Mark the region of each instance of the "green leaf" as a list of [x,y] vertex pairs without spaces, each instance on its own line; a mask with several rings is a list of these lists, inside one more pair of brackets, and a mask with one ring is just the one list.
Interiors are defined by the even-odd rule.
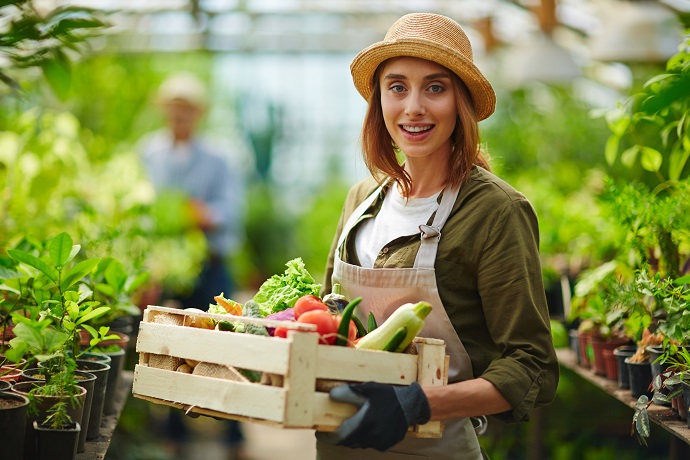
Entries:
[[90,273],[99,263],[100,259],[87,259],[76,264],[67,272],[63,278],[61,285],[62,290],[65,290],[81,280]]
[[76,321],[79,316],[80,311],[79,306],[77,303],[73,302],[68,302],[66,306],[68,314],[72,320]]
[[682,149],[674,149],[671,153],[669,157],[669,180],[675,181],[680,180],[682,172],[690,156],[690,145],[688,148]]
[[44,75],[55,95],[62,101],[66,100],[71,87],[71,72],[69,62],[65,56],[62,53],[56,52],[54,58],[43,60],[40,65]]
[[629,168],[633,167],[636,161],[639,150],[640,145],[634,145],[624,151],[621,155],[621,160],[624,165]]
[[4,280],[23,277],[24,275],[21,273],[15,270],[10,269],[5,267],[0,267],[0,279]]
[[38,349],[42,349],[43,339],[40,328],[35,328],[26,323],[20,323],[15,325],[13,331],[17,338],[30,347]]
[[10,340],[11,348],[4,351],[5,357],[9,360],[16,363],[20,362],[24,355],[29,349],[29,345],[21,341],[15,341],[15,339]]
[[660,74],[651,78],[644,84],[643,88],[646,88],[655,83],[657,83],[667,79],[671,77],[676,77],[676,75],[674,74]]
[[77,324],[81,324],[88,321],[96,318],[101,316],[105,314],[111,310],[111,307],[104,306],[95,309],[89,313],[80,318],[77,322]]
[[21,292],[18,290],[5,284],[0,284],[0,291],[12,292],[13,293],[17,295],[21,295]]
[[116,260],[111,260],[107,267],[104,275],[106,280],[110,285],[114,287],[117,292],[123,291],[127,278],[127,274],[124,269],[122,263]]
[[659,172],[663,159],[662,154],[658,150],[645,146],[641,146],[640,149],[641,155],[640,159],[642,167],[646,170],[652,172]]
[[32,255],[23,251],[9,249],[7,252],[12,259],[30,266],[37,269],[52,281],[57,283],[58,274],[56,270],[43,261]]
[[59,267],[63,267],[68,262],[73,243],[72,239],[66,232],[62,232],[50,241],[48,248],[49,254],[54,264]]
[[87,324],[84,324],[80,326],[85,329],[93,338],[98,337],[99,334],[98,333],[93,327]]
[[618,154],[619,144],[620,139],[617,135],[613,135],[608,138],[606,142],[605,149],[605,158],[608,165],[611,166],[615,163],[616,158]]
[[69,335],[67,333],[50,328],[44,328],[41,332],[42,337],[44,346],[42,350],[49,351],[57,350],[69,339]]
[[131,294],[146,283],[150,277],[150,273],[146,272],[142,272],[134,276],[129,276],[125,285],[125,291],[127,294]]

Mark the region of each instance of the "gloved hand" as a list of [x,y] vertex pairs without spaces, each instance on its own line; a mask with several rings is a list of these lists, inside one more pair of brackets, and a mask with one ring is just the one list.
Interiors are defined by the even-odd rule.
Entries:
[[325,442],[355,448],[371,448],[381,451],[387,450],[402,440],[411,425],[426,423],[430,418],[430,409],[428,401],[420,385],[415,382],[408,386],[398,386],[370,382],[362,384],[351,384],[338,386],[330,391],[330,400],[353,404],[359,408],[357,413],[344,421],[333,433],[318,433],[318,440]]

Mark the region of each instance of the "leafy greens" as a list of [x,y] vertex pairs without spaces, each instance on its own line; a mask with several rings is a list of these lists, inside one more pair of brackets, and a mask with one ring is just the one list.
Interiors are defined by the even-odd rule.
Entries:
[[261,315],[264,316],[284,310],[293,306],[299,297],[310,294],[318,296],[322,284],[317,284],[307,270],[304,263],[301,258],[296,258],[285,263],[287,268],[282,275],[274,275],[263,283],[252,300],[258,303],[260,307]]

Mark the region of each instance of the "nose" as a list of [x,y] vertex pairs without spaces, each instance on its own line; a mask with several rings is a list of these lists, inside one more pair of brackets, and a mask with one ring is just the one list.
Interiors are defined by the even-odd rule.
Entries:
[[407,103],[405,108],[405,112],[407,116],[412,117],[417,117],[421,116],[425,114],[425,106],[422,93],[418,91],[411,91],[406,99]]

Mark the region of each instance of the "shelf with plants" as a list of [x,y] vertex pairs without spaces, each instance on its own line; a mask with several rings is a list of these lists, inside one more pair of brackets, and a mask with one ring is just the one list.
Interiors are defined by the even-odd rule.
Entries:
[[[619,398],[636,409],[633,419],[633,431],[644,444],[649,434],[649,418],[666,424],[675,412],[684,424],[687,420],[687,408],[690,402],[690,379],[690,354],[685,347],[690,347],[690,212],[690,116],[690,35],[687,35],[676,56],[670,59],[664,72],[650,78],[641,89],[607,117],[612,134],[607,143],[605,154],[607,161],[619,174],[606,177],[599,198],[610,219],[622,231],[615,257],[583,273],[576,283],[570,319],[577,323],[579,338],[590,336],[588,340],[579,340],[578,361],[572,367],[582,375],[595,378],[584,371],[592,352],[592,336],[607,337],[618,336],[635,345],[635,350],[618,367],[619,372],[628,369],[630,390],[627,395]],[[690,444],[687,432],[672,431]],[[616,397],[618,389],[608,391]],[[686,397],[681,393],[687,385]],[[644,372],[638,380],[638,372]]]

